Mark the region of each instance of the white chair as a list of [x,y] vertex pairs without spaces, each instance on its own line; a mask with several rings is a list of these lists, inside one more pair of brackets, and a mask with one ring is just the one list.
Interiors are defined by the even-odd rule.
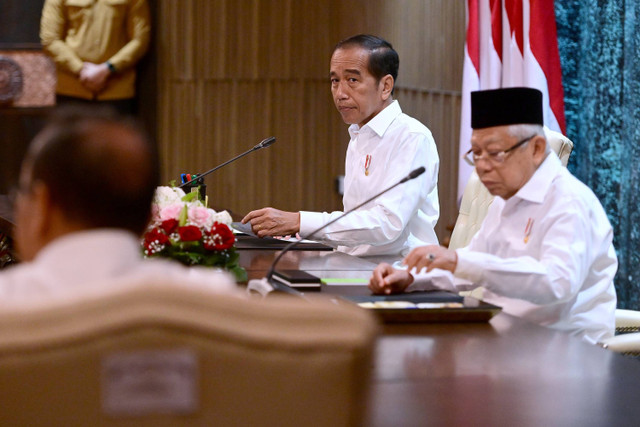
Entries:
[[615,309],[615,324],[616,334],[624,334],[636,332],[640,332],[640,311],[631,310],[625,309]]
[[599,344],[604,348],[628,356],[640,357],[640,333],[636,332],[637,333],[628,333],[620,335],[617,335]]
[[603,347],[615,352],[630,356],[640,357],[640,311],[621,309],[616,309],[615,314],[615,331],[617,335],[599,344]]
[[311,303],[290,297],[272,297],[259,301],[158,284],[146,284],[127,291],[116,291],[108,296],[46,306],[25,306],[0,313],[0,426],[235,426],[264,425],[293,426],[320,425],[325,426],[360,425],[365,414],[365,402],[372,366],[372,351],[378,325],[372,314],[350,304],[337,304],[326,299],[312,299]]

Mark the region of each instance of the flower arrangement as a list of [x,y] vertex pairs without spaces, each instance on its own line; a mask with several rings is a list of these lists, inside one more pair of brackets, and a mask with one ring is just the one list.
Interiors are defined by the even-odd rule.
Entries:
[[144,258],[164,257],[176,260],[186,265],[198,265],[223,268],[234,274],[237,281],[247,281],[246,271],[238,263],[239,256],[234,247],[235,237],[230,228],[232,220],[227,211],[218,212],[206,207],[206,204],[199,200],[197,191],[186,194],[181,188],[164,186],[157,188],[152,205],[152,217],[151,222],[143,237],[142,245]]

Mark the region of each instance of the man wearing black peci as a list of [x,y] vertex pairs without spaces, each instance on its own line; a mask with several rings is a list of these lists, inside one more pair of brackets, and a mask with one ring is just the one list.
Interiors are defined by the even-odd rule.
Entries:
[[410,290],[443,289],[453,291],[465,291],[480,286],[485,287],[484,300],[498,306],[508,313],[551,328],[566,331],[594,344],[614,335],[616,296],[613,280],[617,269],[617,259],[612,242],[613,232],[604,210],[593,192],[565,169],[547,143],[543,130],[542,93],[529,87],[472,92],[472,129],[471,148],[467,154],[468,161],[474,165],[481,181],[495,198],[481,227],[468,246],[455,251],[432,245],[414,249],[404,260],[408,270],[397,270],[386,264],[378,265],[368,285],[374,293],[388,294]]

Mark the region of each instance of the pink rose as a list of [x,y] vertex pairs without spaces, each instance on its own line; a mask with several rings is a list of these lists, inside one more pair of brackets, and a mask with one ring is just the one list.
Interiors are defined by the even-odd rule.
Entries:
[[208,222],[210,217],[209,210],[204,207],[191,207],[188,211],[188,220],[193,224],[199,227],[205,227]]
[[177,203],[165,207],[160,210],[159,215],[159,221],[162,222],[171,219],[179,219],[179,216],[183,208],[183,203]]

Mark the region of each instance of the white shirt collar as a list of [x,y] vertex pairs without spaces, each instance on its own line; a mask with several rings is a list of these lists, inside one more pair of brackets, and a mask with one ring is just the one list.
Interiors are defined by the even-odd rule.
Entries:
[[555,178],[562,166],[561,162],[555,153],[551,152],[549,154],[527,182],[514,196],[515,197],[537,203],[542,203],[554,178]]
[[367,128],[369,128],[380,137],[382,137],[391,124],[402,112],[398,101],[394,100],[391,104],[386,107],[361,128],[356,123],[349,126],[349,133],[352,139],[356,134]]

